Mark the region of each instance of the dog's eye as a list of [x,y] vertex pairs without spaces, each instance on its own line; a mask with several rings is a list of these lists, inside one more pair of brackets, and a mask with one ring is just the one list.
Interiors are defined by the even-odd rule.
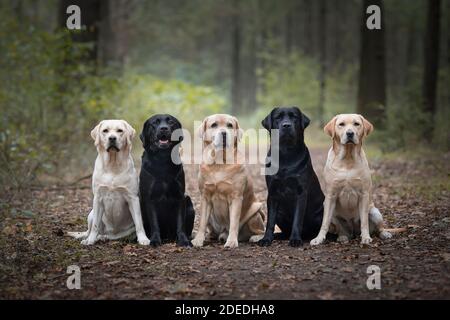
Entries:
[[233,124],[231,123],[227,123],[227,127],[229,128],[233,128]]
[[117,132],[119,133],[123,133],[123,130],[122,129],[118,129]]
[[105,129],[101,132],[105,133],[108,133],[108,129]]
[[356,126],[360,126],[360,123],[356,122],[353,124]]
[[216,128],[217,127],[217,123],[213,123],[212,125],[211,123],[211,128]]
[[337,125],[341,127],[342,127],[346,124],[342,122]]

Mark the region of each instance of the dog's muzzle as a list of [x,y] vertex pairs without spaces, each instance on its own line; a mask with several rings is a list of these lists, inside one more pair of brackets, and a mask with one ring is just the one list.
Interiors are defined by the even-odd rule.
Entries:
[[113,136],[108,138],[108,143],[107,152],[114,151],[119,152],[120,150],[117,145],[117,138]]
[[109,144],[107,148],[107,152],[113,151],[118,152],[121,150],[114,144]]
[[345,144],[355,144],[355,139],[354,141],[355,136],[354,132],[350,131],[347,131],[346,133],[346,137]]
[[164,130],[157,135],[157,143],[158,147],[163,149],[168,148],[171,144],[171,133],[166,130]]
[[225,149],[228,147],[227,132],[223,131],[217,133],[214,139],[214,146],[218,149]]

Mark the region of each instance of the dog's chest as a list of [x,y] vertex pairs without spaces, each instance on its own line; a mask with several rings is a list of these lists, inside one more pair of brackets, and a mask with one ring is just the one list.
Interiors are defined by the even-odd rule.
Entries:
[[367,188],[368,184],[367,178],[363,175],[356,171],[349,170],[345,171],[343,170],[341,171],[335,171],[331,181],[327,182],[331,184],[331,193],[337,197],[338,204],[341,208],[350,213],[349,211],[358,209],[359,200],[360,198]]
[[276,176],[271,179],[269,186],[269,192],[272,196],[285,198],[296,197],[304,191],[304,186],[301,182],[301,178],[297,176]]
[[202,191],[205,196],[211,199],[222,200],[227,200],[230,195],[234,194],[234,190],[239,189],[239,186],[233,184],[232,180],[227,172],[222,172],[218,172],[210,173],[206,175],[203,175],[202,180]]
[[181,183],[176,179],[154,179],[150,185],[149,189],[147,191],[151,199],[158,200],[178,199],[184,195],[184,189]]

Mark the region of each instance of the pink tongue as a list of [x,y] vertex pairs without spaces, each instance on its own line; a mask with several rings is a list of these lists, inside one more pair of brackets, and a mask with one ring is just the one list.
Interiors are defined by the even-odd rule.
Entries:
[[167,144],[168,142],[168,140],[160,140],[158,141],[162,144]]

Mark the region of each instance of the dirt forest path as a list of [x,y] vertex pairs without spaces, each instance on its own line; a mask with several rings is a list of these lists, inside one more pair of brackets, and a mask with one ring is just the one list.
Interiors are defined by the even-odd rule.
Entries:
[[[372,246],[361,248],[357,239],[345,245],[331,243],[315,248],[306,244],[301,248],[290,248],[285,241],[276,241],[268,249],[241,242],[237,250],[226,250],[221,243],[208,243],[201,249],[183,249],[167,243],[158,249],[142,247],[131,241],[117,241],[102,243],[89,247],[80,246],[80,242],[64,235],[68,231],[83,231],[86,227],[86,218],[91,206],[90,180],[71,188],[46,187],[19,194],[10,193],[1,195],[0,246],[0,299],[23,298],[48,299],[78,298],[157,299],[341,299],[361,298],[365,299],[450,298],[450,230],[448,177],[450,157],[447,153],[440,161],[430,160],[417,161],[386,160],[370,161],[374,172],[375,202],[383,214],[389,227],[408,227],[407,231],[385,242],[375,238]],[[187,191],[192,197],[198,214],[199,197],[196,166],[189,165],[185,167],[187,182]],[[68,290],[66,285],[68,265],[78,265],[81,270],[81,290]],[[367,290],[367,267],[374,264],[381,268],[381,290]],[[265,184],[257,166],[249,168],[254,178],[258,198],[264,202],[266,195]],[[320,177],[327,151],[314,148],[311,152],[316,171]],[[433,178],[444,174],[444,183]]]

